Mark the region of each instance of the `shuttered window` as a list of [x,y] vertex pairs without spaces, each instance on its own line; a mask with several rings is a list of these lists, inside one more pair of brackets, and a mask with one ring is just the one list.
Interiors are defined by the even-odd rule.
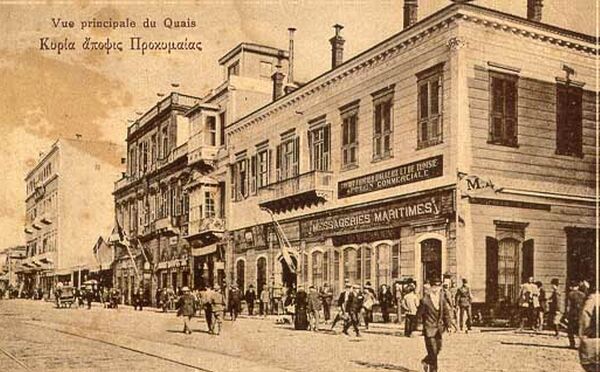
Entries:
[[295,177],[299,174],[299,160],[300,154],[299,137],[295,136],[284,140],[282,143],[277,146],[276,163],[276,176],[278,181],[280,181]]
[[358,112],[359,106],[357,102],[344,107],[340,109],[342,122],[342,141],[341,163],[342,169],[349,168],[358,165]]
[[443,97],[442,84],[443,72],[442,65],[438,65],[418,74],[418,98],[418,135],[417,148],[420,149],[438,144],[443,141],[442,120],[442,105]]
[[557,125],[556,140],[556,153],[561,155],[582,156],[582,100],[583,92],[582,88],[571,86],[564,84],[559,84],[556,91],[557,97],[557,114],[556,121]]
[[311,168],[311,170],[325,171],[329,170],[330,164],[330,125],[326,124],[313,129],[308,132],[309,146],[309,153]]

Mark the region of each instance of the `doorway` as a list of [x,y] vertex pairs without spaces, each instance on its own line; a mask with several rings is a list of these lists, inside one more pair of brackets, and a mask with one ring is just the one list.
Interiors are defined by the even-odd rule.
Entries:
[[577,228],[566,228],[567,236],[567,286],[572,282],[585,280],[591,283],[595,282],[595,277],[596,273],[595,266],[596,262],[595,251],[595,239],[596,231],[593,229]]
[[422,278],[423,284],[426,283],[434,277],[441,278],[442,270],[441,240],[436,239],[426,239],[420,243],[421,247]]
[[[291,270],[283,257],[281,256],[280,261],[282,272],[282,283],[284,287],[289,288],[296,288],[297,280],[297,274]],[[297,259],[292,255],[291,258],[293,265],[297,271],[298,266]]]

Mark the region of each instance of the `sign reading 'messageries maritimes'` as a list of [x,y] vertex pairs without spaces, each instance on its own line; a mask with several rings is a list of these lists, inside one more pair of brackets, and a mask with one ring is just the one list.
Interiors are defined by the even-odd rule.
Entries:
[[338,198],[343,198],[388,188],[416,182],[442,176],[443,172],[443,155],[437,156],[402,165],[397,167],[342,181],[338,183]]

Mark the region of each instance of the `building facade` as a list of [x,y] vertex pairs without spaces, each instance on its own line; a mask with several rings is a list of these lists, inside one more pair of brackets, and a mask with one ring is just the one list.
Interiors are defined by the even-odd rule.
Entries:
[[[266,284],[289,287],[297,284],[332,285],[338,291],[345,281],[380,286],[409,276],[421,285],[433,276],[446,275],[457,280],[469,278],[476,301],[494,307],[516,299],[519,284],[530,275],[548,285],[554,276],[562,281],[592,278],[595,237],[594,202],[594,68],[594,37],[540,23],[539,11],[527,19],[470,4],[457,2],[414,24],[409,16],[404,30],[345,62],[341,61],[344,42],[338,27],[332,40],[332,69],[226,127],[229,160],[227,200],[229,264],[228,278],[243,288],[252,283],[260,290]],[[281,248],[288,238],[292,258],[286,258]]]
[[17,274],[19,271],[21,259],[26,257],[26,246],[12,246],[4,249],[0,254],[0,289],[6,290],[8,288],[18,288],[20,281]]
[[110,230],[113,222],[111,190],[114,182],[121,174],[124,155],[121,146],[107,142],[60,138],[55,142],[47,153],[42,155],[39,161],[27,175],[25,181],[27,186],[25,231],[27,256],[21,263],[20,273],[27,291],[41,287],[46,295],[50,295],[51,290],[58,280],[78,286],[96,262],[90,247],[94,245],[99,234]]

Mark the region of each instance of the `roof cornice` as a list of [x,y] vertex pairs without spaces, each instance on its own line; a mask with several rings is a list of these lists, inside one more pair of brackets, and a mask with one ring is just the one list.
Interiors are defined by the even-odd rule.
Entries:
[[[544,42],[558,46],[576,50],[592,55],[598,52],[594,44],[596,39],[592,36],[533,21],[524,18],[471,4],[453,4],[427,17],[410,27],[377,44],[345,62],[336,68],[319,75],[296,90],[275,100],[230,124],[226,129],[229,134],[238,133],[251,125],[303,100],[310,96],[339,82],[360,71],[368,71],[380,64],[385,63],[405,50],[457,22],[466,21],[483,26]],[[453,42],[449,39],[449,46]]]

